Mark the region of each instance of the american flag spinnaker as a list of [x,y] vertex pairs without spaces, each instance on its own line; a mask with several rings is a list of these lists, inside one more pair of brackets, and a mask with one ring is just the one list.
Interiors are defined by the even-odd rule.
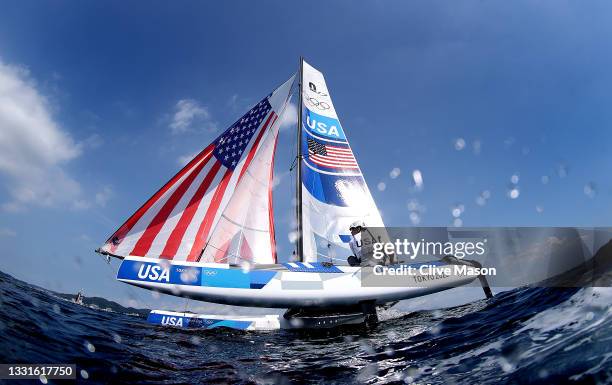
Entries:
[[244,260],[254,263],[276,263],[276,258],[271,196],[274,151],[280,124],[279,118],[287,105],[294,80],[293,76],[277,89],[254,106],[205,148],[131,216],[100,248],[100,252],[118,257],[135,256],[178,261],[230,263],[239,263]]

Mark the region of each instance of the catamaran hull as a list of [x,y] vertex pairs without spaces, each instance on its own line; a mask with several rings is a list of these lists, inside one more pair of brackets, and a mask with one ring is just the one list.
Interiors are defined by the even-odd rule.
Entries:
[[[246,271],[240,268],[222,264],[200,264],[185,262],[164,261],[139,257],[128,257],[123,261],[118,273],[117,279],[128,284],[176,296],[185,297],[197,300],[237,306],[282,308],[351,306],[367,302],[381,305],[390,302],[417,297],[468,284],[478,277],[474,275],[457,275],[435,276],[417,284],[415,276],[406,276],[406,286],[397,286],[387,287],[362,285],[361,268],[345,266],[328,266],[318,263],[289,263]],[[432,262],[438,265],[446,265],[441,262]],[[413,268],[421,264],[412,264]]]
[[340,326],[353,325],[359,325],[363,324],[365,319],[364,314],[360,313],[346,314],[338,314],[315,317],[311,317],[307,319],[299,318],[286,318],[280,314],[255,316],[233,316],[229,315],[223,316],[175,312],[160,310],[152,310],[147,319],[148,323],[164,327],[168,327],[211,330],[210,329],[226,328],[235,330],[254,331],[262,331],[308,329],[328,329]]

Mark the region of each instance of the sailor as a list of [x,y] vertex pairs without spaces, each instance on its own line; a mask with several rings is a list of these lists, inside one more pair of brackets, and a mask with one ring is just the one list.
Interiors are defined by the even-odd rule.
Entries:
[[365,223],[359,220],[354,222],[349,226],[349,230],[351,234],[351,238],[349,242],[349,246],[354,255],[349,256],[347,260],[350,266],[359,266],[362,262],[362,248],[361,233],[365,228]]

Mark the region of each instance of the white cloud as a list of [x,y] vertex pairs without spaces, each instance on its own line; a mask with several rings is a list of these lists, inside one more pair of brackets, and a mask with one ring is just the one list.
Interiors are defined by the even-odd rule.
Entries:
[[71,207],[71,209],[79,211],[81,210],[85,210],[90,209],[92,205],[90,201],[83,199],[76,199],[78,200],[73,201]]
[[253,100],[250,98],[242,97],[237,94],[233,94],[227,101],[227,105],[231,110],[233,112],[243,113],[248,110],[253,104]]
[[175,111],[169,126],[173,134],[179,134],[194,130],[203,130],[214,131],[218,128],[216,122],[212,121],[210,112],[207,107],[201,105],[196,101],[192,99],[180,99],[175,106]]
[[228,101],[228,107],[229,105],[232,109],[236,109],[238,104],[238,94],[233,94]]
[[13,230],[9,228],[3,227],[1,228],[0,229],[0,237],[14,237],[18,234]]
[[25,68],[5,64],[0,60],[0,172],[8,178],[7,189],[13,200],[2,205],[5,210],[17,211],[29,204],[51,206],[61,203],[74,202],[81,192],[80,184],[73,179],[62,169],[63,165],[81,154],[82,145],[75,142],[69,134],[61,129],[53,119],[48,102],[36,89],[36,85]]
[[113,195],[114,194],[112,188],[109,186],[104,186],[103,189],[95,194],[95,201],[97,205],[101,207],[105,207],[108,201]]
[[280,123],[280,129],[282,130],[296,126],[297,118],[297,106],[293,103],[289,103],[283,112]]
[[93,134],[88,137],[82,142],[82,145],[88,148],[95,149],[100,147],[104,144],[104,140],[103,139],[100,135],[96,134]]
[[184,166],[192,160],[199,152],[194,152],[192,153],[186,154],[181,156],[177,159],[177,163],[182,166]]

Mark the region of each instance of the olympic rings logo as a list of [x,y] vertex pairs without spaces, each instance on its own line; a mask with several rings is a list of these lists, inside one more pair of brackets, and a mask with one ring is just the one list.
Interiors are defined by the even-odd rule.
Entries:
[[328,103],[324,101],[320,101],[312,96],[304,95],[304,99],[307,103],[316,108],[320,110],[327,110],[331,108],[331,107]]

